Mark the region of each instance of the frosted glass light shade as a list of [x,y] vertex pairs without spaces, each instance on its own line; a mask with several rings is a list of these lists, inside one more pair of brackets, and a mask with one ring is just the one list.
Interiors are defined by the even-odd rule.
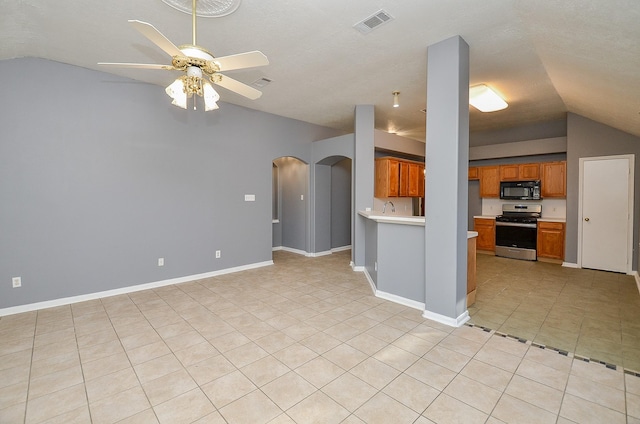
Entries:
[[184,89],[184,83],[182,79],[178,78],[170,85],[165,89],[166,93],[173,99],[172,104],[182,108],[186,110],[187,104],[187,95]]
[[482,112],[491,112],[505,109],[508,105],[499,95],[486,85],[481,84],[469,88],[469,103],[474,107]]
[[205,81],[203,84],[203,97],[205,105],[205,111],[215,110],[219,108],[216,102],[220,99],[219,95],[212,86],[211,84]]

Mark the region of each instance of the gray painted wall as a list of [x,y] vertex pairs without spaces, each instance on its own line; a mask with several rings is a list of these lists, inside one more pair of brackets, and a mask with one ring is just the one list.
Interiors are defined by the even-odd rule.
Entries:
[[424,227],[416,225],[403,225],[384,223],[377,223],[377,252],[378,268],[376,286],[378,290],[421,303],[425,303],[425,269],[424,265],[425,251]]
[[427,50],[427,112],[425,214],[425,262],[426,272],[425,311],[455,320],[462,317],[466,310],[467,264],[468,173],[469,135],[469,46],[461,37],[455,36],[429,46]]
[[345,158],[331,167],[331,228],[330,232],[331,236],[331,248],[338,248],[351,245],[351,221],[352,174],[351,170],[352,166],[352,159]]
[[[0,200],[0,308],[108,290],[271,260],[272,240],[271,205],[271,169],[274,158],[291,155],[309,162],[312,142],[339,135],[335,130],[223,103],[216,112],[186,111],[171,105],[162,88],[107,74],[40,59],[0,60],[0,88],[6,100],[0,107]],[[286,243],[305,249],[295,234],[285,230]],[[22,276],[23,288],[11,289],[11,277]],[[244,194],[256,194],[256,202],[244,202]],[[157,258],[165,258],[165,267],[157,267]],[[222,258],[214,259],[214,250],[222,250]]]
[[470,133],[469,138],[469,146],[481,146],[497,144],[559,137],[563,137],[567,135],[567,123],[565,119],[557,120],[517,126],[496,131],[483,131]]
[[578,115],[569,112],[568,116],[567,179],[567,211],[565,261],[571,263],[577,263],[579,188],[579,158],[627,154],[635,154],[634,183],[635,187],[634,202],[634,242],[633,269],[638,270],[638,248],[640,225],[640,138],[620,131]]
[[356,213],[373,207],[374,191],[374,130],[375,114],[373,105],[357,105],[355,109],[355,130],[353,175],[354,199],[354,205],[353,212],[354,220],[352,242],[352,261],[355,267],[363,267],[365,263],[365,219]]

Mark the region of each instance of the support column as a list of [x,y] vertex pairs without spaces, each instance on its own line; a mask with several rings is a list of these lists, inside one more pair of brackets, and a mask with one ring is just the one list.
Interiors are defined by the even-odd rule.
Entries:
[[354,202],[352,220],[353,224],[352,241],[352,266],[354,270],[364,270],[365,260],[365,219],[357,213],[373,206],[374,190],[374,109],[374,105],[357,105],[355,109],[355,129],[353,175]]
[[459,35],[427,47],[427,107],[426,142],[425,247],[425,308],[424,317],[452,326],[460,326],[469,319],[466,303],[467,271],[468,158],[469,142],[469,46]]

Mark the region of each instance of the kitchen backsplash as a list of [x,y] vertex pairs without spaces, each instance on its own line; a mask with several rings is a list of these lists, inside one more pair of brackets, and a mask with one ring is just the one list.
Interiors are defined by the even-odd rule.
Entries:
[[525,201],[521,202],[491,198],[482,198],[482,216],[496,216],[502,214],[502,204],[516,204],[518,203],[533,204],[541,203],[542,207],[542,218],[566,219],[566,199],[544,199],[541,201]]
[[385,202],[390,201],[392,202],[395,208],[395,212],[393,212],[390,204],[386,206],[385,215],[406,216],[412,216],[413,207],[412,198],[396,197],[392,198],[374,198],[373,211],[382,211]]

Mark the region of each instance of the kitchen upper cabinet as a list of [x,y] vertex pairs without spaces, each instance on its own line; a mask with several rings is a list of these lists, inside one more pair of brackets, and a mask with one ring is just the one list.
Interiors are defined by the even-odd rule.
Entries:
[[379,198],[398,197],[399,193],[400,161],[396,159],[388,158],[380,158],[375,160],[375,180],[374,195]]
[[512,165],[500,165],[499,168],[500,177],[500,181],[519,180],[519,173],[518,164]]
[[537,257],[544,258],[563,260],[564,256],[565,224],[560,222],[552,222],[538,221],[537,226]]
[[541,193],[543,198],[566,198],[566,161],[562,161],[560,162],[549,162],[541,164]]
[[521,180],[540,180],[540,163],[530,163],[528,164],[522,164],[518,165],[519,169],[519,175]]
[[375,159],[375,179],[374,196],[378,198],[397,197],[424,197],[424,165],[420,163],[403,160],[389,157]]
[[487,197],[499,197],[500,193],[500,166],[485,166],[479,168],[480,172],[480,197],[486,198]]
[[495,219],[483,218],[474,218],[474,231],[478,232],[476,247],[478,250],[495,251]]
[[529,163],[527,164],[522,164],[500,165],[500,181],[536,180],[540,179],[540,163]]
[[479,180],[479,168],[477,167],[469,167],[468,170],[468,180]]

